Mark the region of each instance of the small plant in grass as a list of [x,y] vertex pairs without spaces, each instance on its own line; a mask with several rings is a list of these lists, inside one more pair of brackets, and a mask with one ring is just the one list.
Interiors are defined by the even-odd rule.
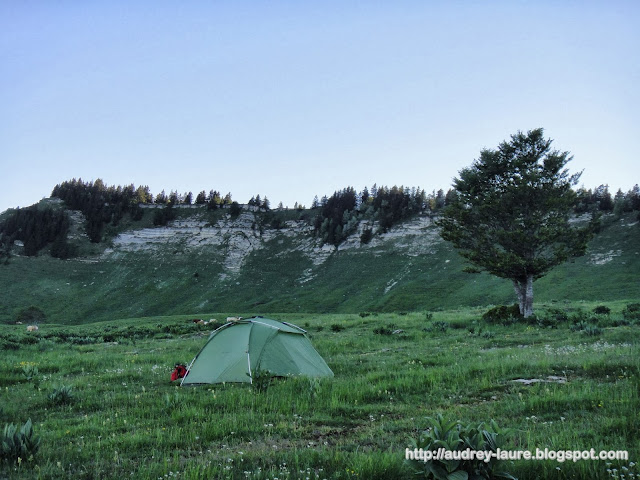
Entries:
[[611,309],[609,307],[602,305],[598,305],[600,306],[596,306],[593,310],[593,314],[594,313],[598,315],[608,315],[611,313]]
[[540,317],[536,317],[535,322],[539,328],[549,328],[554,329],[558,327],[558,322],[556,318],[552,316],[542,316]]
[[614,320],[611,322],[611,326],[615,327],[624,326],[629,326],[633,323],[630,320],[623,318],[622,319],[618,319]]
[[259,393],[266,392],[271,384],[272,378],[272,374],[267,370],[255,370],[251,378],[251,385],[254,390]]
[[[512,479],[516,478],[504,470],[505,462],[492,457],[490,461],[486,462],[482,459],[462,459],[460,454],[468,449],[478,451],[488,451],[495,452],[504,445],[508,432],[499,428],[493,419],[488,426],[484,423],[464,425],[459,422],[445,420],[441,414],[434,418],[428,418],[428,427],[417,439],[411,439],[414,458],[407,460],[416,473],[426,479],[445,480],[476,480],[500,478]],[[427,452],[437,451],[443,448],[451,458],[426,460],[418,458],[418,451]]]
[[569,318],[568,314],[563,310],[556,308],[548,309],[546,313],[536,318],[536,322],[539,327],[546,328],[557,328],[559,324],[568,322]]
[[472,336],[478,337],[486,339],[492,339],[496,336],[495,332],[489,330],[485,330],[480,326],[473,326],[468,328],[468,333]]
[[396,329],[396,325],[393,323],[391,323],[385,326],[381,326],[374,329],[373,328],[373,333],[377,335],[392,335],[395,329]]
[[22,373],[26,380],[29,381],[33,380],[34,378],[38,376],[39,372],[37,366],[33,363],[28,362],[24,362],[22,366]]
[[569,327],[572,332],[577,332],[585,330],[590,324],[587,321],[583,320],[574,323]]
[[373,330],[374,335],[375,334],[380,335],[392,335],[393,331],[389,328],[383,327],[378,327]]
[[578,332],[582,331],[585,334],[591,336],[597,336],[602,334],[603,330],[597,326],[590,323],[586,321],[581,321],[573,324],[569,329],[574,332]]
[[425,329],[426,332],[442,332],[442,333],[446,332],[450,325],[446,322],[442,321],[435,321],[437,322],[433,322],[430,326]]
[[427,321],[431,321],[433,318],[433,313],[431,312],[426,312],[425,317]]
[[569,317],[569,320],[573,322],[575,324],[588,321],[590,317],[588,313],[581,310],[579,310],[575,312]]
[[26,345],[33,345],[38,344],[40,340],[39,336],[33,335],[28,335],[30,336],[25,336],[21,338],[19,340],[21,344]]
[[617,467],[609,463],[606,464],[607,468],[606,471],[611,479],[618,480],[627,480],[640,479],[640,470],[635,462],[631,462],[627,465],[617,466]]
[[505,324],[505,325],[514,323],[522,317],[518,305],[515,304],[511,306],[505,306],[503,305],[495,307],[483,314],[482,319],[488,322],[488,323]]
[[34,388],[38,388],[40,381],[38,368],[35,364],[26,362],[22,368],[22,374],[27,382],[33,382]]
[[50,393],[48,397],[50,401],[53,405],[67,405],[72,403],[74,399],[72,387],[64,385],[54,389],[52,393]]
[[591,336],[598,336],[602,334],[603,330],[597,326],[593,325],[588,325],[584,330],[584,334]]
[[35,435],[33,429],[31,418],[23,426],[19,427],[14,424],[5,424],[0,442],[0,461],[10,463],[19,463],[24,460],[32,460],[39,448],[40,444],[40,438]]
[[330,326],[331,331],[335,332],[339,332],[344,330],[346,328],[342,325],[338,324],[335,323]]
[[177,409],[182,405],[182,401],[180,395],[176,392],[172,396],[168,392],[164,396],[164,405],[167,411],[170,412]]
[[319,395],[322,389],[322,384],[319,378],[315,377],[310,377],[309,380],[309,389],[308,391],[311,402],[315,401]]
[[20,349],[20,344],[15,341],[15,340],[10,339],[0,340],[0,350],[10,350],[14,351]]
[[634,303],[626,306],[622,313],[624,318],[628,320],[640,320],[640,303]]
[[463,321],[453,321],[449,322],[449,327],[455,330],[462,330],[467,328],[467,322]]
[[449,324],[447,322],[441,321],[437,321],[433,323],[434,328],[439,331],[444,332],[449,328]]

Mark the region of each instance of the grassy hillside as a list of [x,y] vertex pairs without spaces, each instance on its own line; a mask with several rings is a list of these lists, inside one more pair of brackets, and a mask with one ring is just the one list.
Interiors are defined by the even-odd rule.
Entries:
[[[0,322],[13,323],[19,310],[33,305],[43,310],[49,322],[72,324],[131,317],[180,314],[203,315],[215,311],[265,313],[274,312],[343,313],[435,310],[512,303],[515,296],[510,282],[484,274],[476,275],[464,273],[462,260],[451,246],[439,239],[434,227],[425,227],[424,232],[429,238],[420,255],[412,252],[410,243],[419,241],[420,237],[391,236],[373,246],[337,250],[318,261],[308,253],[314,240],[306,233],[270,229],[264,238],[255,233],[260,226],[257,216],[246,235],[241,231],[217,244],[189,245],[193,238],[176,235],[174,243],[161,243],[150,250],[105,250],[87,242],[81,245],[85,256],[68,260],[54,259],[44,254],[37,257],[13,257],[7,265],[0,265]],[[640,225],[630,217],[617,220],[606,219],[602,232],[593,239],[585,256],[557,268],[535,284],[535,302],[640,300]],[[247,252],[237,270],[229,271],[228,262],[237,238],[243,241],[259,243],[259,248]],[[207,225],[218,222],[226,213],[205,212],[208,217],[199,220]],[[148,213],[141,223],[118,227],[120,234],[128,228],[151,227]],[[188,221],[194,210],[181,211],[179,220]],[[286,212],[292,219],[299,213]]]

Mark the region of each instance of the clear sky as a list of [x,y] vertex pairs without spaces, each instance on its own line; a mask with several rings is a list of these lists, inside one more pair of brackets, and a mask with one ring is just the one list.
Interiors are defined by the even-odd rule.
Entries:
[[345,186],[398,185],[447,190],[460,169],[471,164],[483,147],[493,148],[517,131],[543,127],[556,148],[572,152],[571,173],[585,169],[581,181],[588,189],[603,184],[626,191],[640,181],[640,4],[636,1],[257,1],[61,1],[1,0],[0,5],[0,209],[33,204],[50,193],[54,185],[71,178],[102,179],[108,184],[148,185],[152,192],[218,190],[243,204],[256,194],[292,207],[295,201],[310,206],[314,195],[329,195]]

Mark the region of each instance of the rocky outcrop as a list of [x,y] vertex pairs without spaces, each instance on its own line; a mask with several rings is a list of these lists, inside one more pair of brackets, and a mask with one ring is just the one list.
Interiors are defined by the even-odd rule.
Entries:
[[[105,252],[106,257],[123,252],[139,252],[160,253],[164,251],[179,251],[185,254],[195,253],[203,249],[214,249],[223,256],[224,272],[221,276],[221,280],[231,277],[239,272],[247,256],[263,248],[266,243],[288,239],[288,247],[278,254],[284,255],[294,251],[301,252],[310,259],[314,266],[322,265],[335,252],[350,253],[366,249],[377,255],[382,255],[393,245],[394,251],[411,257],[431,253],[434,243],[441,241],[428,216],[417,217],[394,228],[387,232],[375,235],[368,244],[361,244],[360,237],[365,228],[378,228],[375,223],[361,222],[356,232],[339,246],[322,245],[313,234],[313,228],[305,221],[287,221],[282,229],[259,229],[255,213],[245,211],[233,220],[228,214],[212,224],[208,223],[204,215],[197,212],[187,218],[172,221],[168,226],[133,230],[122,233],[113,240],[113,247]],[[299,282],[304,283],[313,278],[313,269],[309,269],[300,277]]]

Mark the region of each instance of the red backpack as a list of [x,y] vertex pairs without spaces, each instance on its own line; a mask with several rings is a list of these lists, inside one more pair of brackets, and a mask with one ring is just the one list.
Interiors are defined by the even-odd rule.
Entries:
[[182,378],[186,376],[187,372],[186,366],[182,364],[176,364],[175,368],[171,375],[171,381],[175,381]]

